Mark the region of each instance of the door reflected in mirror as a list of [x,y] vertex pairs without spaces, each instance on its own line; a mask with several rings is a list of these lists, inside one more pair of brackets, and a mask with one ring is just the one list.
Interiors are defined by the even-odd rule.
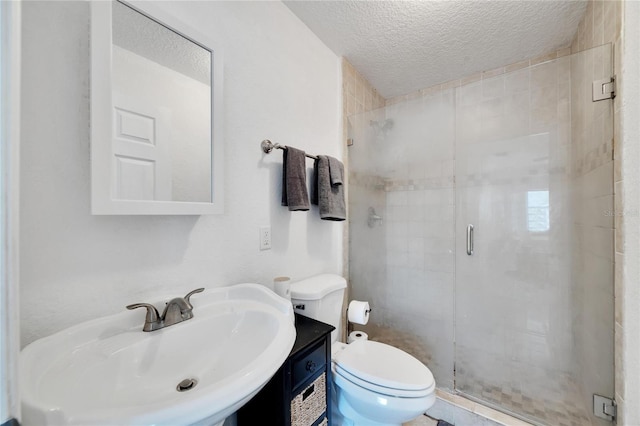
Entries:
[[121,2],[115,0],[112,4],[112,70],[111,79],[113,126],[111,137],[111,197],[117,200],[141,200],[199,202],[212,202],[212,52],[200,45]]

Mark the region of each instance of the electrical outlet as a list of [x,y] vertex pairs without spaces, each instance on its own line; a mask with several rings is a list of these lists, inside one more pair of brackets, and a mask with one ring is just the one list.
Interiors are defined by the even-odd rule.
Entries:
[[267,250],[271,249],[271,228],[269,227],[260,227],[259,230],[259,246],[260,250]]

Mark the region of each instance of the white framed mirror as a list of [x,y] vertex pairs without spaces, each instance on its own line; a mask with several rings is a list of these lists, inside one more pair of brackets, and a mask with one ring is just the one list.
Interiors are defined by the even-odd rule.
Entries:
[[91,167],[92,213],[96,215],[179,215],[218,214],[223,212],[223,196],[222,85],[222,55],[205,36],[150,2],[127,2],[115,1],[92,1],[91,24]]

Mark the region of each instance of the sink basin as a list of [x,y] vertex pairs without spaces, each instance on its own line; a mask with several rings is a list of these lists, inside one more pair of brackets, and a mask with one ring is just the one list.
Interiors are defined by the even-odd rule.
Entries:
[[[239,284],[234,286],[206,290],[192,298],[194,318],[157,331],[143,333],[144,311],[128,311],[83,323],[34,342],[22,350],[20,376],[22,408],[22,424],[27,425],[155,425],[220,424],[231,414],[251,399],[268,381],[287,358],[295,339],[294,319],[291,303],[259,284]],[[177,387],[185,379],[194,380],[182,383],[189,390],[178,391]]]

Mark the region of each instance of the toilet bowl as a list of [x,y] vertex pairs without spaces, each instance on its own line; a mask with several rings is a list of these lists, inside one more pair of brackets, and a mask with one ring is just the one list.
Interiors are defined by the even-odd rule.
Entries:
[[435,403],[435,382],[431,371],[420,361],[404,351],[389,345],[369,340],[358,340],[348,345],[337,341],[338,330],[342,329],[341,323],[343,299],[346,283],[345,278],[332,274],[324,274],[308,278],[291,284],[291,299],[296,313],[333,325],[336,329],[332,334],[332,386],[333,392],[332,423],[337,426],[398,426],[419,416]]
[[335,425],[348,425],[395,426],[414,419],[422,414],[435,403],[435,381],[429,369],[417,359],[403,351],[389,345],[372,341],[357,341],[348,345],[337,342],[332,348],[332,369],[334,389],[334,400],[332,418]]

